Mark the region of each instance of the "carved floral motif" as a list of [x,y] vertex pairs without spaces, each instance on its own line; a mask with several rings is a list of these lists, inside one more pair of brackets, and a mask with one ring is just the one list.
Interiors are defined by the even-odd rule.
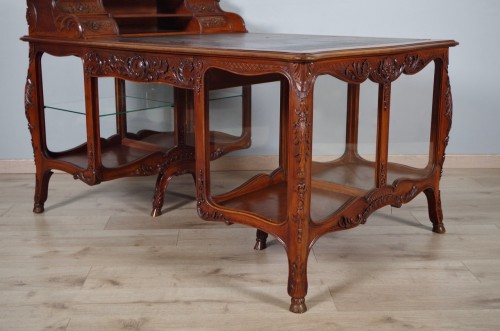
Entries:
[[110,32],[114,32],[115,26],[114,22],[107,20],[81,20],[81,27],[84,34],[96,34],[100,32],[104,33],[105,32],[109,31]]
[[[306,275],[305,272],[305,264],[302,260],[300,254],[298,254],[295,259],[295,260],[290,267],[290,274],[288,284],[288,293],[294,293],[300,285],[300,283]],[[306,285],[307,287],[307,282]]]
[[363,82],[368,78],[371,69],[370,64],[367,60],[365,60],[361,61],[355,62],[345,68],[345,76],[349,79],[347,80],[351,81],[359,83]]
[[311,87],[313,83],[314,75],[314,63],[308,63],[304,64],[300,63],[292,63],[291,67],[289,71],[293,80],[293,86],[294,90],[299,98],[303,99],[308,96],[312,89]]
[[228,225],[231,225],[235,223],[232,219],[228,217],[224,214],[216,210],[210,210],[206,203],[204,196],[205,196],[204,189],[205,187],[203,170],[200,170],[197,181],[198,190],[197,207],[198,214],[202,219],[223,222]]
[[385,112],[389,111],[390,107],[391,95],[391,85],[390,83],[386,83],[384,84],[383,85],[383,111]]
[[197,18],[203,28],[212,28],[223,27],[228,25],[227,19],[223,16],[211,16],[209,17],[199,17]]
[[117,76],[131,80],[146,82],[151,82],[162,81],[181,86],[188,87],[192,85],[194,80],[194,64],[192,59],[170,60],[170,62],[166,59],[161,57],[136,55],[132,56],[124,56],[113,54],[102,55],[95,52],[90,52],[84,56],[85,70],[85,74],[93,76]]
[[414,74],[425,68],[427,64],[431,61],[431,58],[422,59],[418,54],[407,55],[403,60],[397,57],[388,57],[381,61],[375,62],[368,59],[364,59],[358,60],[346,65],[337,63],[333,64],[329,69],[333,69],[333,74],[338,77],[348,82],[355,83],[361,83],[369,78],[376,83],[385,84],[390,83],[398,78],[403,73],[410,75]]
[[373,193],[366,196],[365,201],[369,204],[363,211],[354,218],[343,215],[340,218],[338,223],[330,229],[333,231],[347,229],[366,223],[368,216],[378,209],[387,205],[391,205],[400,207],[402,204],[411,201],[419,193],[417,188],[414,184],[409,191],[398,195],[394,194],[395,187],[391,186],[380,189],[376,189]]
[[387,183],[387,176],[386,161],[384,160],[383,159],[380,163],[379,179],[378,183],[378,187],[382,187],[386,185]]
[[295,110],[295,112],[297,115],[297,120],[294,124],[294,142],[293,140],[294,148],[294,153],[296,161],[298,165],[297,174],[298,177],[305,177],[305,168],[307,160],[311,153],[310,148],[311,143],[310,138],[311,124],[309,118],[309,111],[306,107],[304,101],[301,101],[300,108]]
[[358,214],[356,218],[350,218],[343,216],[341,216],[337,225],[338,228],[344,229],[348,229],[356,226],[362,223],[363,222],[363,218],[361,214]]
[[405,58],[404,65],[404,73],[410,75],[414,74],[422,70],[429,63],[419,58],[421,57],[417,54],[418,55],[409,55]]
[[405,65],[404,63],[400,62],[398,58],[387,58],[380,62],[377,68],[372,70],[370,74],[370,79],[377,83],[384,84],[390,83],[395,80],[403,73]]

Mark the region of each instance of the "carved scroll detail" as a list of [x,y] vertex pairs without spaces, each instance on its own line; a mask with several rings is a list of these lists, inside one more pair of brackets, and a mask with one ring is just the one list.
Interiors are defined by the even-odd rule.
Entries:
[[88,185],[96,185],[102,182],[103,175],[101,167],[94,167],[95,162],[94,147],[92,143],[87,143],[87,156],[89,167],[85,170],[74,174],[74,179],[78,179],[82,181]]
[[387,57],[381,61],[376,61],[369,59],[363,59],[357,60],[349,64],[339,63],[335,63],[328,68],[332,70],[331,74],[348,82],[355,83],[361,83],[369,78],[376,83],[387,84],[395,80],[403,73],[410,75],[414,74],[425,68],[432,58],[423,58],[418,54],[411,54],[403,58],[395,56],[396,57]]
[[393,192],[395,187],[388,187],[385,192],[386,194],[380,196],[374,195],[366,198],[369,203],[368,207],[362,212],[363,223],[366,222],[367,217],[374,211],[382,207],[390,204],[399,207],[413,199],[417,195],[418,191],[417,187],[414,184],[409,191],[399,195],[395,195]]
[[362,60],[364,61],[355,62],[345,68],[345,76],[351,81],[360,83],[365,81],[368,77],[371,69],[370,64],[367,60]]
[[331,228],[332,231],[347,229],[366,223],[368,216],[381,207],[388,205],[392,205],[400,207],[402,204],[411,201],[419,192],[416,186],[414,184],[409,191],[398,195],[393,193],[397,187],[391,186],[380,189],[376,189],[373,193],[368,195],[365,200],[368,204],[363,212],[353,217],[342,215],[336,225]]
[[201,94],[201,90],[203,82],[203,74],[204,76],[203,69],[204,64],[202,60],[196,59],[194,62],[194,71],[195,75],[194,82],[194,90],[197,95]]
[[386,112],[390,109],[391,91],[391,85],[388,83],[384,83],[386,84],[383,84],[383,107],[383,111]]
[[193,60],[188,58],[181,60],[171,60],[170,62],[163,58],[154,56],[144,56],[140,55],[128,56],[124,56],[113,54],[102,55],[95,52],[90,52],[84,56],[85,70],[85,74],[93,76],[108,76],[113,75],[132,80],[144,82],[152,82],[161,81],[186,87],[192,86],[194,79],[194,65]]
[[232,219],[228,217],[224,214],[218,211],[214,210],[210,210],[210,207],[208,207],[204,198],[205,195],[204,190],[205,185],[204,180],[204,174],[203,170],[200,170],[197,179],[198,194],[197,203],[197,208],[198,214],[202,219],[223,222],[228,225],[231,225],[235,223]]
[[396,58],[387,58],[380,62],[377,68],[372,70],[370,74],[370,79],[377,83],[386,84],[391,82],[395,80],[404,72],[405,64],[401,62]]
[[344,216],[341,216],[341,217],[336,227],[342,229],[348,229],[356,226],[362,223],[363,222],[363,218],[362,214],[358,214],[356,218],[352,218]]
[[404,65],[404,73],[410,75],[414,74],[422,70],[429,63],[421,59],[419,55],[409,55],[405,58]]
[[73,36],[78,38],[81,37],[82,31],[80,31],[79,27],[79,23],[74,16],[65,16],[61,15],[56,18],[55,21],[58,31],[71,33]]

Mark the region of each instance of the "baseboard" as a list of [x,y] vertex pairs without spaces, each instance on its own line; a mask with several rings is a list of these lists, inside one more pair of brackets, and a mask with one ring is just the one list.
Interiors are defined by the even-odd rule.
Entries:
[[[212,163],[212,169],[220,171],[227,170],[272,170],[276,168],[278,158],[275,156],[247,156],[231,157],[227,156],[220,159]],[[481,169],[490,168],[500,168],[500,155],[447,155],[445,164],[445,168],[451,169],[456,168],[477,168]],[[35,173],[35,165],[33,160],[0,160],[0,174],[4,174]],[[389,157],[391,161],[409,165],[420,165],[425,164],[427,157],[422,155],[394,155]],[[333,156],[328,157],[325,156],[316,158],[319,161],[333,160]]]
[[[278,161],[277,156],[259,156],[255,157],[245,156],[240,157],[224,157],[212,163],[211,169],[216,170],[273,170],[277,167]],[[500,155],[447,155],[444,167],[449,169],[472,168],[486,169],[487,168],[500,168]],[[428,159],[428,155],[389,155],[389,161],[417,167],[424,167],[427,163]],[[316,161],[327,161],[334,160],[337,156],[319,156],[312,158]],[[375,160],[375,156],[366,156],[367,159]]]

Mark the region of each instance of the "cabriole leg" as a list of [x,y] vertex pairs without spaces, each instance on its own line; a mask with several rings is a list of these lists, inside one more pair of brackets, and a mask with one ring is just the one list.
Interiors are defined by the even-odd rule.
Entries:
[[433,232],[441,234],[445,233],[445,228],[443,222],[443,216],[441,204],[440,191],[433,189],[426,189],[424,192],[427,198],[428,203],[428,207],[429,217],[433,225]]
[[53,172],[49,170],[44,171],[37,171],[36,176],[36,181],[33,213],[44,213],[44,203],[46,202],[48,194],[48,187],[50,178]]

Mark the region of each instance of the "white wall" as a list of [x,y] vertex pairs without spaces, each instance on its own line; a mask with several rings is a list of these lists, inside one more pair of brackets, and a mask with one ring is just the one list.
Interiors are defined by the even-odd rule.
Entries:
[[[253,32],[267,32],[317,34],[454,39],[461,43],[450,52],[450,71],[454,100],[454,118],[448,154],[500,154],[500,61],[495,60],[500,51],[500,0],[423,0],[418,2],[405,0],[311,0],[221,0],[222,7],[240,14],[245,18],[248,29]],[[1,59],[2,71],[0,89],[1,102],[0,133],[0,159],[23,159],[32,158],[30,139],[24,114],[23,98],[27,64],[27,45],[18,39],[28,31],[25,21],[25,3],[20,1],[1,0],[0,27],[2,34]],[[423,104],[418,101],[405,102],[405,96],[426,93],[427,80],[432,74],[424,75],[401,85],[398,94],[404,97],[394,100],[394,106],[402,113],[392,115],[407,120],[410,124],[407,129],[391,131],[391,140],[408,142],[408,133],[416,128],[426,130],[427,114],[422,117],[418,115]],[[259,87],[254,90],[254,122],[257,132],[264,133],[256,137],[256,153],[270,154],[275,148],[268,143],[275,144],[274,135],[265,131],[268,121],[267,108],[276,106],[276,88]],[[343,111],[344,101],[335,104],[330,97],[343,97],[343,87],[332,80],[324,79],[318,83],[317,90],[327,95],[319,97],[315,106],[319,119],[321,111],[326,111],[325,118],[329,118],[328,111]],[[46,71],[52,71],[47,83],[56,85],[56,80],[63,78],[70,82],[78,80],[82,72],[71,73],[64,68],[75,64],[75,60],[63,59],[56,62],[48,61]],[[342,137],[341,125],[334,131],[319,120],[317,128],[331,138],[322,141],[319,154],[328,142]],[[80,95],[82,90],[65,85],[45,92],[66,96]],[[361,131],[366,133],[369,142],[373,121],[367,120],[362,125]],[[411,152],[419,153],[421,149],[419,140],[412,145],[410,140]],[[373,98],[373,86],[365,89],[367,99]],[[333,143],[332,150],[338,147]]]

